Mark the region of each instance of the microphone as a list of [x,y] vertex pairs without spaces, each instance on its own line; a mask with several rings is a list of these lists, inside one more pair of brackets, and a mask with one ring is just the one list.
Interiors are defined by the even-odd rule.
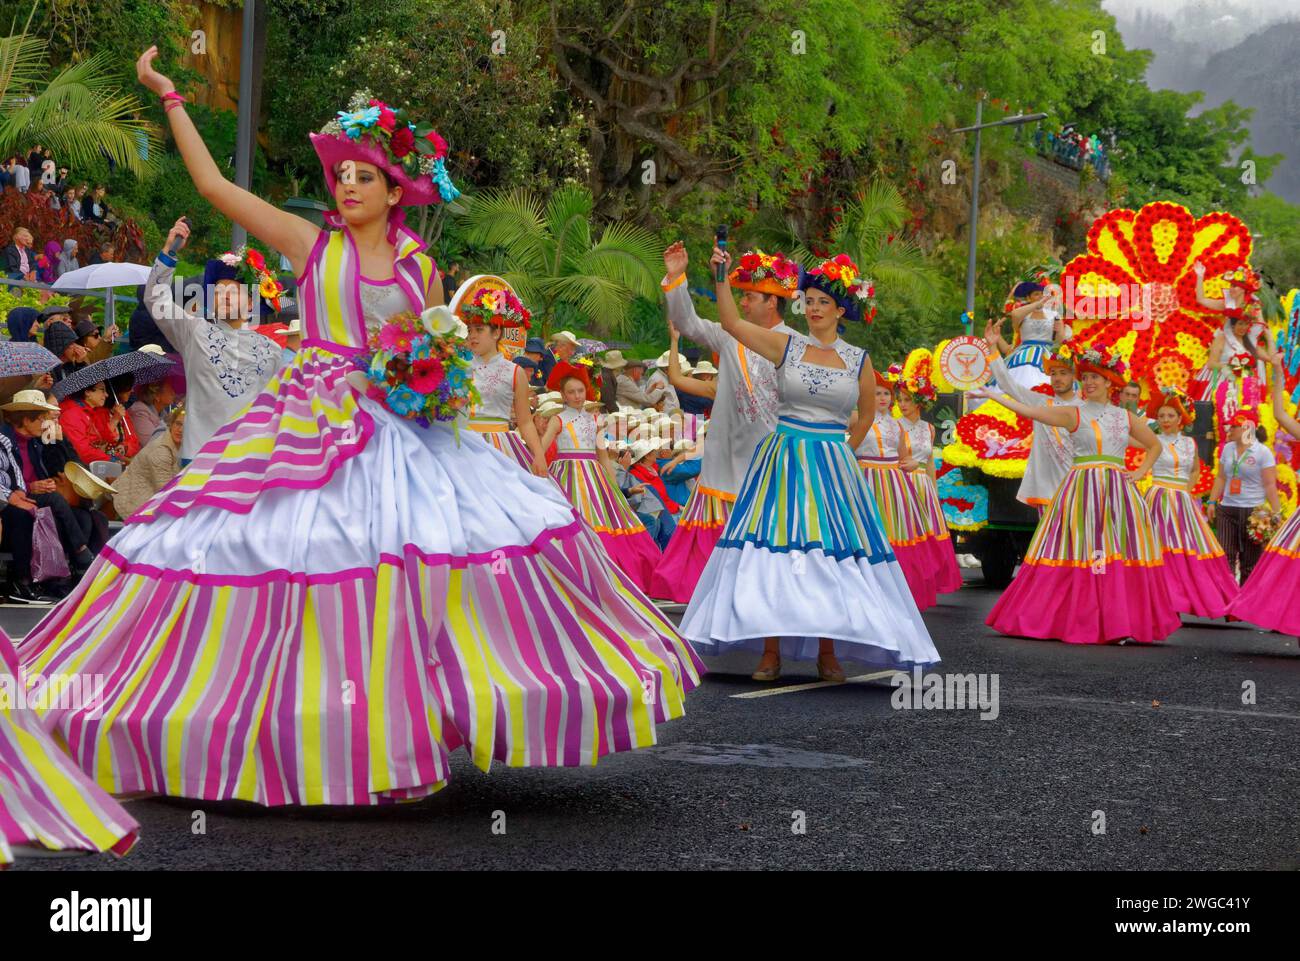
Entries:
[[[728,229],[727,225],[723,224],[717,227],[715,237],[715,244],[725,252],[727,247]],[[720,284],[724,282],[726,278],[726,267],[725,262],[716,264],[715,275],[715,282]]]
[[[165,253],[174,259],[185,242],[184,238],[178,235],[173,240],[171,244],[166,248]],[[182,217],[181,219],[187,227],[192,228],[192,223],[188,217]]]

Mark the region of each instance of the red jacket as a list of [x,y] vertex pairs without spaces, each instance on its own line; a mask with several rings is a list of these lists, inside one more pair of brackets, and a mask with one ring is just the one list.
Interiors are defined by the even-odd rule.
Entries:
[[94,408],[69,398],[61,402],[60,424],[65,437],[72,445],[79,459],[86,465],[96,461],[121,460],[123,455],[130,457],[139,452],[140,444],[133,431],[128,433],[125,443],[118,440],[117,433],[110,425],[110,413],[107,407]]

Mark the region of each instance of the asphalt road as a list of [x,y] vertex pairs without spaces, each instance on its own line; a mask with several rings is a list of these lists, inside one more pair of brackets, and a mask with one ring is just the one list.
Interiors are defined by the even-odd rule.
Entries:
[[[128,858],[86,857],[20,862],[18,870],[294,869],[621,868],[1115,869],[1300,869],[1300,656],[1295,639],[1241,625],[1192,621],[1163,645],[1084,647],[998,637],[982,623],[996,596],[970,571],[967,588],[924,616],[944,660],[938,672],[998,675],[998,717],[981,720],[980,710],[895,710],[887,679],[787,690],[817,680],[812,664],[791,664],[777,686],[752,683],[748,654],[709,659],[709,678],[688,700],[687,716],[662,727],[662,744],[582,769],[475,769],[459,751],[451,785],[427,800],[384,809],[276,809],[153,798],[128,803],[143,832]],[[3,608],[0,624],[15,638],[35,624],[34,612]],[[205,812],[206,834],[192,831],[195,811]],[[1243,685],[1254,688],[1256,704],[1243,704]]]

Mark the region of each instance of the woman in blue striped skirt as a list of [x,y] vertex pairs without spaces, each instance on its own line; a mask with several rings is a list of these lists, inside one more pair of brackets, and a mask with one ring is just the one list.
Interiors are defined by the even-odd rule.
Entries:
[[[867,352],[839,338],[841,320],[858,320],[871,283],[842,255],[800,275],[810,337],[768,330],[740,319],[727,279],[717,284],[720,322],[727,333],[777,365],[779,402],[778,427],[757,447],[726,527],[704,570],[681,624],[681,632],[705,655],[740,649],[764,652],[754,680],[776,680],[783,654],[798,660],[816,658],[820,677],[834,682],[846,679],[837,658],[903,669],[937,663],[939,658],[882,528],[877,508],[852,452],[873,421],[875,377]],[[846,426],[856,405],[860,415],[846,444]],[[715,247],[714,266],[731,259]]]

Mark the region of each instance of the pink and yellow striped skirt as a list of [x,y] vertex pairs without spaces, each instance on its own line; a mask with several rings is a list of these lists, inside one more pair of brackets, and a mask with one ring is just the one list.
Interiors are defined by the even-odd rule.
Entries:
[[948,593],[960,590],[964,583],[956,557],[955,550],[934,481],[925,470],[916,470],[905,475],[916,496],[927,532],[933,535],[934,547],[934,568],[937,593]]
[[885,536],[898,559],[918,609],[925,610],[937,602],[938,585],[934,566],[936,539],[929,529],[916,494],[897,461],[880,458],[858,457],[858,462],[877,505]]
[[469,429],[475,432],[486,442],[526,470],[531,471],[533,457],[522,437],[517,431],[510,429],[508,422],[502,419],[471,417],[468,423]]
[[561,451],[550,466],[550,474],[570,502],[603,543],[612,560],[644,591],[649,591],[654,571],[662,556],[656,544],[619,489],[610,481],[595,452],[575,451]]
[[1176,604],[1169,595],[1160,542],[1145,502],[1124,470],[1122,457],[1078,457],[1039,523],[1018,573],[993,607],[985,622],[1003,634],[1078,643],[1113,643],[1130,637],[1142,643],[1162,640],[1181,625]]
[[1180,613],[1216,619],[1224,615],[1241,590],[1228,566],[1224,552],[1182,479],[1173,477],[1154,476],[1145,496],[1156,534],[1162,546],[1166,583]]

